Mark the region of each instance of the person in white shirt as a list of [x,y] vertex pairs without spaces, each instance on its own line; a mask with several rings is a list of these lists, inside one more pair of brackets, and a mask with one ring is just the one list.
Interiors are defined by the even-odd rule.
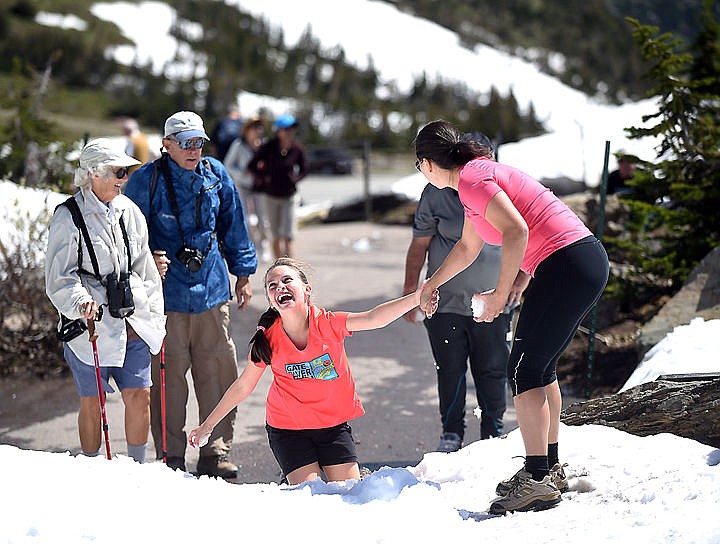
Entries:
[[253,117],[246,120],[243,125],[240,136],[234,140],[225,156],[223,163],[238,190],[247,219],[249,233],[262,261],[267,263],[270,259],[270,225],[265,211],[261,180],[253,173],[248,170],[247,166],[264,140],[263,136],[265,125],[263,119],[259,117]]
[[[65,360],[71,368],[80,400],[78,423],[82,453],[96,456],[101,446],[101,419],[93,349],[86,327],[88,320],[96,321],[96,344],[104,392],[115,392],[109,382],[111,376],[121,393],[125,409],[125,431],[128,455],[140,463],[144,462],[150,422],[150,353],[159,353],[165,333],[164,301],[160,275],[148,245],[148,232],[144,216],[136,205],[120,192],[127,177],[128,167],[137,164],[136,160],[114,147],[111,140],[100,138],[88,142],[81,152],[74,180],[79,190],[65,205],[59,205],[50,222],[45,267],[46,293],[61,316],[59,331],[65,330],[61,325],[75,321],[78,335],[62,336]],[[82,220],[79,225],[68,204],[72,198]],[[87,230],[88,244],[82,226]]]

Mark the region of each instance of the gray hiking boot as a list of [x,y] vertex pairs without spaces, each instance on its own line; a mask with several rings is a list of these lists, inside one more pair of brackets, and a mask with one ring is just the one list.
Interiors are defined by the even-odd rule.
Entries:
[[238,467],[228,459],[227,455],[212,455],[208,456],[201,456],[198,461],[197,468],[197,472],[198,476],[207,475],[207,476],[225,478],[236,478],[238,474]]
[[520,473],[525,472],[524,467],[519,470],[510,478],[499,482],[496,488],[496,494],[502,497],[508,494],[514,486],[517,485]]
[[553,483],[558,489],[562,494],[569,490],[568,479],[564,470],[567,464],[555,463],[550,469],[550,475]]
[[447,432],[442,434],[439,444],[435,452],[441,452],[448,453],[458,451],[462,446],[462,441],[461,437],[457,434],[452,432]]
[[541,510],[553,507],[562,500],[561,493],[553,483],[549,475],[544,477],[542,481],[533,480],[529,472],[522,470],[515,475],[517,482],[506,495],[498,499],[492,503],[489,510],[490,514],[504,514],[510,512],[523,512],[533,510]]
[[[561,465],[556,462],[550,470],[550,476],[553,483],[561,493],[567,492],[569,488],[568,479],[563,468],[568,465],[566,464]],[[525,472],[524,468],[522,468],[510,478],[499,483],[496,488],[496,494],[499,496],[504,496],[517,484],[520,472]]]

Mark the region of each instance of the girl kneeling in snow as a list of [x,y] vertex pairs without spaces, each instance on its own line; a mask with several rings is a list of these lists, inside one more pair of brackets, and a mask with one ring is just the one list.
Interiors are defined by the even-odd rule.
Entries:
[[[264,284],[270,308],[260,317],[256,334],[250,341],[252,348],[246,367],[205,421],[188,435],[190,446],[198,447],[209,437],[215,425],[249,395],[255,388],[267,366],[271,367],[273,378],[266,404],[266,426],[270,447],[289,484],[293,485],[318,478],[323,471],[329,482],[360,478],[356,449],[348,421],[365,414],[357,394],[344,346],[344,339],[355,331],[381,328],[418,306],[423,286],[413,293],[381,304],[365,312],[331,312],[310,303],[311,288],[301,262],[287,258],[280,258],[266,271]],[[438,295],[436,291],[431,298],[436,308]]]

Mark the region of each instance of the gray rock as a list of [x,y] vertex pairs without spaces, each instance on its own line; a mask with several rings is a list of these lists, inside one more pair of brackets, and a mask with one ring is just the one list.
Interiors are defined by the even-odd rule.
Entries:
[[641,357],[676,327],[690,323],[693,318],[701,317],[706,320],[720,319],[720,245],[711,251],[698,265],[690,275],[681,290],[667,302],[657,314],[641,328],[638,340],[639,351]]
[[715,447],[720,447],[720,378],[716,373],[707,375],[662,376],[655,381],[639,385],[621,393],[570,405],[564,411],[560,420],[567,425],[599,424],[615,428],[639,436],[646,436],[664,433],[670,433],[687,438]]

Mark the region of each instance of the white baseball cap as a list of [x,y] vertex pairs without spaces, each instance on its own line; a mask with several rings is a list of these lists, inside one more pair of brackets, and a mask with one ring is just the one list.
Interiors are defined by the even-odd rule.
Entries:
[[89,141],[83,148],[80,154],[79,163],[82,168],[90,168],[102,165],[118,166],[120,167],[141,164],[139,161],[128,155],[120,148],[118,144],[107,138],[98,138]]
[[180,141],[184,141],[193,138],[203,137],[206,140],[210,140],[204,129],[202,118],[194,112],[186,111],[181,111],[172,115],[166,120],[164,128],[164,137],[173,136]]

